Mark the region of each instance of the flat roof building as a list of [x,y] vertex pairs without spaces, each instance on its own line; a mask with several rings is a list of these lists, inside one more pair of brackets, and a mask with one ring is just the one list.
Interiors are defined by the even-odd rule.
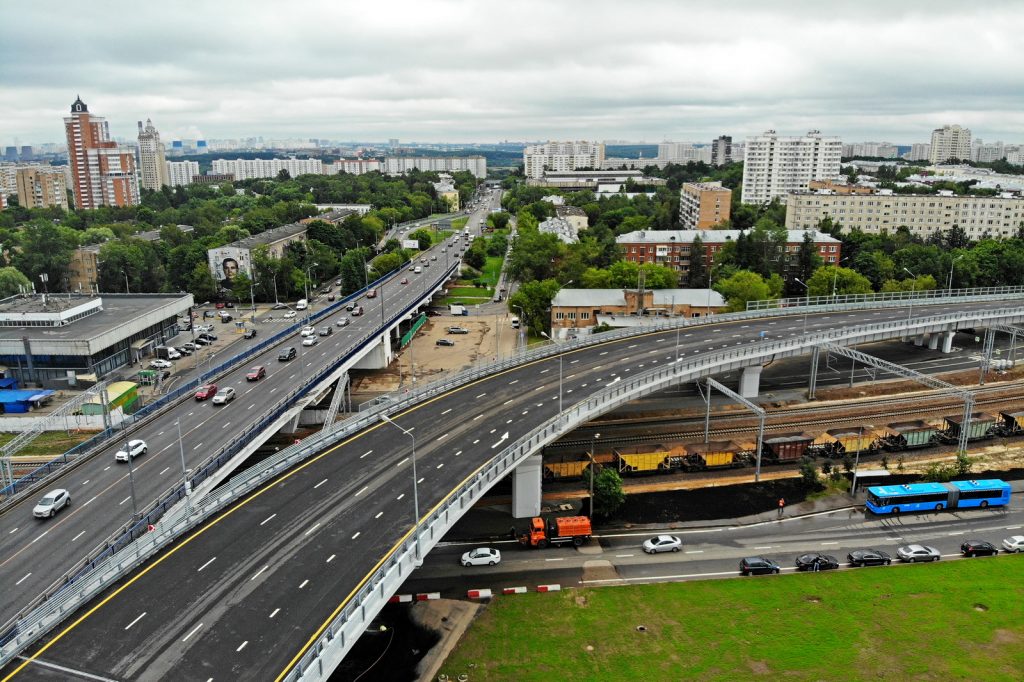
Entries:
[[614,327],[640,326],[654,324],[668,317],[679,317],[696,318],[725,310],[727,303],[717,291],[703,289],[646,289],[641,292],[635,289],[561,289],[551,302],[551,324],[553,336],[560,339],[582,336],[590,333],[595,326],[602,324]]
[[539,179],[549,172],[572,171],[578,169],[601,169],[605,156],[605,144],[586,141],[570,141],[564,142],[550,141],[544,144],[528,145],[523,150],[524,172],[527,178]]
[[252,249],[266,245],[269,257],[280,259],[284,254],[285,248],[292,243],[305,241],[307,237],[307,225],[300,223],[293,223],[265,231],[223,246],[208,250],[208,263],[211,273],[222,290],[229,291],[232,287],[232,280],[241,272],[252,278]]
[[762,135],[748,138],[746,142],[742,194],[742,203],[763,204],[777,198],[785,200],[787,193],[807,190],[810,180],[829,180],[839,176],[843,143],[839,137],[825,136],[815,129],[803,136],[795,137],[778,136],[774,130],[769,130]]
[[680,205],[679,212],[680,224],[684,230],[702,230],[710,228],[730,219],[731,201],[732,193],[730,189],[723,187],[720,182],[705,182],[701,183],[684,183],[680,190]]

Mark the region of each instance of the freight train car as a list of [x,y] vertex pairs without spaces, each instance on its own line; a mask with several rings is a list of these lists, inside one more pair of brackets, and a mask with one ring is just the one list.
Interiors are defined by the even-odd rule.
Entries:
[[841,458],[848,454],[852,455],[859,453],[863,455],[870,454],[879,449],[879,435],[872,426],[832,429],[820,435],[813,443],[813,454],[833,458]]
[[543,462],[543,477],[548,480],[557,480],[577,478],[582,478],[585,474],[590,464],[589,460],[578,460],[580,461]]
[[764,451],[764,456],[771,460],[782,462],[797,461],[806,454],[808,449],[815,440],[814,436],[804,433],[790,433],[770,436],[763,439]]
[[741,446],[735,442],[729,441],[719,441],[706,443],[690,444],[685,445],[685,468],[690,471],[699,471],[712,469],[738,467],[747,465],[751,460],[750,453],[744,452]]
[[1000,412],[1001,423],[997,427],[999,435],[1008,436],[1014,436],[1024,434],[1024,411],[1019,411],[1015,412]]
[[887,450],[896,451],[927,447],[933,445],[938,441],[939,433],[939,428],[922,420],[902,422],[888,424],[879,444]]
[[615,449],[613,452],[619,473],[628,474],[639,474],[663,472],[684,468],[686,450],[681,446],[668,447],[662,444],[654,444],[629,448]]
[[[997,422],[996,418],[991,414],[979,412],[975,412],[970,415],[969,423],[966,428],[968,441],[980,440],[992,437],[995,433]],[[941,441],[948,444],[953,444],[959,441],[963,420],[963,415],[951,415],[944,417],[946,428],[938,435]]]

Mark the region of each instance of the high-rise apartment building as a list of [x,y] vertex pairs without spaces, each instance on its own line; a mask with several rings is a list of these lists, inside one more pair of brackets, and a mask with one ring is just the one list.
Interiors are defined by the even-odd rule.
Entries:
[[71,108],[71,116],[64,118],[68,148],[69,163],[71,168],[76,206],[83,209],[90,209],[102,206],[126,206],[139,204],[139,194],[134,153],[120,149],[116,143],[110,139],[108,124],[104,118],[92,115],[80,98],[76,98]]
[[168,183],[172,187],[190,185],[200,173],[198,162],[192,161],[167,161],[165,165]]
[[946,125],[932,131],[929,161],[934,164],[941,164],[950,159],[967,160],[971,159],[971,133],[970,129],[955,125]]
[[19,167],[16,174],[16,181],[19,204],[26,208],[36,208],[59,207],[68,211],[68,205],[65,179],[63,168],[58,168],[43,166]]
[[711,164],[715,166],[720,166],[728,164],[733,161],[732,144],[732,140],[731,136],[722,135],[713,141],[711,147]]
[[913,143],[909,152],[904,154],[904,158],[910,161],[928,161],[930,158],[931,145],[927,143]]
[[485,178],[487,173],[485,156],[474,155],[466,157],[387,157],[384,161],[384,173],[388,175],[401,175],[415,169],[423,171],[450,172],[467,171],[479,179]]
[[215,159],[212,163],[212,174],[231,174],[237,181],[258,178],[276,178],[282,170],[287,171],[290,177],[294,178],[300,175],[309,174],[323,174],[323,165],[321,159],[305,159],[286,158],[282,159]]
[[141,120],[138,123],[139,166],[140,166],[141,187],[152,190],[158,191],[162,186],[169,185],[164,147],[160,140],[160,135],[148,118],[144,129]]
[[669,162],[683,164],[694,162],[700,162],[710,164],[712,156],[712,148],[709,146],[698,146],[691,143],[681,142],[663,142],[658,145],[658,155],[657,159]]
[[605,155],[605,147],[603,143],[585,141],[565,142],[549,142],[545,144],[531,145],[524,148],[523,156],[526,177],[538,179],[544,176],[545,171],[570,171],[584,169],[601,169]]
[[680,205],[679,214],[681,228],[685,230],[702,230],[710,228],[723,222],[730,218],[731,201],[731,190],[723,187],[720,182],[705,182],[703,183],[683,183],[680,192]]
[[810,181],[834,179],[840,173],[842,141],[836,136],[824,136],[815,129],[800,137],[790,137],[780,136],[772,129],[762,135],[748,138],[746,142],[742,197],[743,203],[762,204],[777,198],[784,200],[789,192],[807,191]]

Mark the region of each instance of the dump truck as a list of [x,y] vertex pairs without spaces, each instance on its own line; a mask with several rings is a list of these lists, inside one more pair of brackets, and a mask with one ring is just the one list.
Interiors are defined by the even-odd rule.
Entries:
[[570,543],[575,546],[581,546],[583,542],[591,537],[592,531],[590,518],[583,516],[560,517],[546,521],[540,517],[532,518],[528,530],[516,538],[522,547],[544,548],[550,545],[555,546]]

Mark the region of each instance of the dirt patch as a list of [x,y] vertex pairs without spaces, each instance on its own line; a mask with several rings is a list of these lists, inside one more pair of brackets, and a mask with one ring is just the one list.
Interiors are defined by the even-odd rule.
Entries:
[[1022,638],[1020,634],[1007,629],[997,629],[994,634],[993,639],[993,644],[1001,645],[1016,644],[1020,642]]
[[799,479],[783,479],[750,484],[675,491],[655,492],[639,495],[628,495],[615,520],[643,524],[742,517],[776,509],[779,497],[787,500],[787,510],[805,500],[808,491]]
[[748,665],[752,673],[756,675],[768,675],[772,673],[766,661],[747,661]]

